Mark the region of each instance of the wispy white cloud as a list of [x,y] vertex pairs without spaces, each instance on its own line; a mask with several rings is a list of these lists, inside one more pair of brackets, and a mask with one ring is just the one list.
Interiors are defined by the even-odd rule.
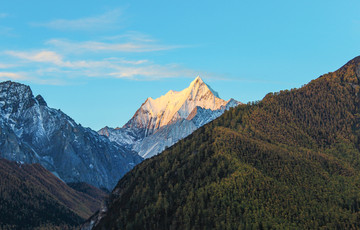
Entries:
[[[159,65],[147,60],[127,60],[123,58],[108,58],[100,60],[76,60],[72,61],[68,60],[64,60],[63,56],[53,51],[45,50],[34,52],[12,51],[6,51],[5,54],[22,61],[25,68],[37,68],[36,72],[32,69],[33,75],[50,77],[49,76],[67,75],[73,78],[81,77],[114,78],[124,78],[138,80],[155,80],[163,78],[186,77],[193,77],[199,74],[199,72],[185,68],[179,65],[175,64]],[[33,63],[39,63],[35,67]]]
[[173,64],[169,65],[157,65],[139,66],[141,67],[133,66],[117,66],[114,70],[116,71],[108,73],[108,76],[116,78],[125,78],[139,80],[156,80],[164,78],[187,77],[194,77],[199,73],[193,70],[187,69],[181,66]]
[[123,58],[119,58],[112,57],[108,58],[104,59],[104,60],[113,62],[114,63],[124,64],[139,65],[147,63],[151,62],[150,61],[145,59],[137,60],[127,60]]
[[107,36],[102,39],[106,40],[115,41],[123,40],[141,42],[147,42],[145,43],[157,42],[157,40],[146,34],[138,32],[139,31],[128,31],[127,33],[111,36]]
[[[7,55],[7,58],[12,58],[13,62],[21,66],[22,69],[26,69],[33,76],[37,76],[33,80],[39,81],[45,79],[57,81],[61,79],[66,82],[73,79],[96,78],[125,78],[135,80],[156,80],[164,78],[185,77],[194,77],[201,73],[176,64],[157,64],[150,60],[142,58],[146,52],[154,52],[179,48],[184,46],[164,45],[160,44],[149,36],[141,33],[134,32],[130,32],[125,34],[112,37],[103,38],[101,41],[85,41],[77,42],[61,39],[53,39],[49,40],[44,44],[48,47],[42,50],[24,51],[16,51],[12,50],[2,52],[3,55]],[[123,57],[119,57],[119,54],[125,55],[125,53],[137,53],[132,55],[139,58],[127,59]]]
[[29,73],[19,72],[0,72],[0,80],[9,80],[18,81],[33,82],[38,84],[49,85],[62,85],[66,84],[62,79],[50,78],[52,79],[47,78],[43,78],[39,77],[29,76]]
[[121,9],[115,9],[98,16],[90,17],[75,19],[59,19],[48,22],[42,23],[36,23],[34,22],[30,25],[44,27],[57,30],[70,31],[68,30],[82,31],[86,31],[103,30],[120,27]]
[[175,49],[184,47],[185,46],[173,45],[164,45],[156,44],[152,42],[142,42],[134,41],[119,43],[110,43],[93,41],[75,42],[58,39],[53,39],[46,42],[46,44],[51,45],[57,48],[67,52],[79,53],[84,52],[132,52],[136,53],[147,52],[153,52],[158,51]]
[[54,52],[50,51],[30,52],[10,51],[6,51],[5,54],[22,59],[35,62],[45,62],[52,63],[58,65],[63,65],[62,57],[58,54]]
[[76,68],[82,68],[95,67],[100,65],[104,63],[102,62],[90,61],[79,60],[81,61],[64,61],[63,57],[59,54],[53,51],[45,50],[42,51],[32,52],[10,51],[6,51],[5,54],[24,60],[31,62],[45,63],[52,64],[59,67]]
[[[193,77],[199,74],[198,72],[176,64],[159,64],[149,60],[147,54],[150,52],[154,52],[170,50],[187,47],[182,45],[166,45],[146,34],[134,31],[131,31],[113,36],[103,36],[96,40],[91,40],[73,41],[65,39],[51,39],[46,42],[43,47],[37,50],[15,50],[1,51],[0,54],[1,61],[6,60],[0,64],[0,78],[6,78],[17,80],[31,81],[41,84],[65,84],[74,80],[82,80],[90,78],[124,78],[136,80],[155,80],[163,78],[184,77]],[[34,26],[43,27],[56,30],[69,31],[88,31],[92,32],[116,28],[123,26],[123,19],[121,9],[115,9],[98,16],[73,19],[58,19],[46,22],[34,22],[29,24]],[[0,25],[0,34],[11,32],[11,28],[2,28]],[[9,15],[0,13],[0,19]],[[127,55],[132,57],[131,59],[125,58]],[[16,71],[23,71],[21,72],[14,72],[16,66]]]
[[0,79],[18,80],[22,80],[27,79],[26,76],[23,75],[18,73],[8,72],[0,72]]

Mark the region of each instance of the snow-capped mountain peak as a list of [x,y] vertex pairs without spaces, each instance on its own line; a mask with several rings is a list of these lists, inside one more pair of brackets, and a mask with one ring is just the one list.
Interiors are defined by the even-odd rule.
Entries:
[[203,90],[203,92],[207,92],[209,91],[215,96],[219,98],[219,94],[214,90],[207,84],[202,80],[200,76],[197,76],[191,83],[189,87],[196,91],[201,90]]
[[129,128],[144,128],[146,133],[145,135],[150,134],[162,127],[177,121],[180,119],[186,119],[193,110],[198,106],[205,109],[218,110],[227,104],[227,101],[223,100],[218,97],[218,93],[209,86],[198,76],[191,82],[189,87],[179,92],[171,90],[164,95],[156,99],[149,97],[132,118],[124,127]]
[[176,142],[189,135],[195,130],[218,117],[231,107],[237,106],[241,103],[233,99],[226,101],[220,98],[218,94],[198,76],[183,91],[176,91],[170,90],[164,95],[156,99],[149,97],[136,112],[134,116],[121,129],[115,129],[106,127],[100,130],[99,134],[107,136],[110,140],[127,147],[127,148],[136,152],[141,156],[145,158],[151,157],[163,151],[166,146],[170,147]]

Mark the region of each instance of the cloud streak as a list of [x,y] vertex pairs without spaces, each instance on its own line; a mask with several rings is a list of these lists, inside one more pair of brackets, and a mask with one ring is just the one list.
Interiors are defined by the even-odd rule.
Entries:
[[98,16],[82,18],[69,20],[70,19],[59,19],[48,22],[42,23],[30,23],[32,26],[45,27],[50,29],[66,31],[86,31],[105,30],[119,27],[119,23],[121,15],[121,9],[115,9]]
[[[123,78],[135,80],[156,80],[164,78],[185,77],[193,77],[199,74],[199,72],[185,68],[176,64],[158,65],[146,60],[128,60],[121,58],[108,58],[100,60],[65,60],[63,56],[53,51],[47,50],[43,50],[35,52],[7,51],[3,53],[21,61],[23,65],[23,68],[29,68],[32,75],[38,76],[35,80],[39,81],[40,77],[45,76],[52,79],[57,79],[62,78],[62,80],[88,77],[93,78]],[[9,76],[16,77],[16,75],[8,75]],[[37,66],[33,65],[37,62]],[[28,77],[27,80],[31,80]]]
[[58,65],[63,65],[62,57],[58,54],[54,52],[50,51],[43,51],[30,53],[28,52],[27,52],[7,51],[6,50],[5,54],[22,59],[35,62],[45,62],[52,63]]
[[109,43],[93,41],[75,42],[68,41],[57,39],[53,39],[46,42],[46,44],[51,45],[59,49],[69,52],[79,53],[84,52],[121,52],[132,53],[153,52],[157,51],[170,50],[184,47],[185,46],[165,45],[156,44],[148,42],[138,42],[134,41],[118,43]]
[[8,72],[0,72],[0,79],[4,79],[19,80],[24,80],[28,78],[23,75],[18,73]]
[[[114,9],[99,15],[89,17],[75,18],[71,19],[67,18],[62,18],[50,21],[36,22],[29,23],[33,26],[61,31],[65,38],[49,38],[42,46],[36,49],[0,51],[0,72],[0,78],[18,80],[29,81],[41,84],[60,84],[73,83],[91,78],[124,78],[134,80],[156,80],[164,78],[185,77],[194,77],[200,73],[176,64],[160,64],[148,59],[151,57],[157,57],[151,53],[172,50],[187,47],[182,45],[171,45],[163,44],[150,36],[136,31],[119,32],[117,29],[124,26],[124,22],[122,10],[118,9]],[[99,38],[93,40],[92,36],[77,41],[66,39],[66,34],[73,34],[79,32],[85,34],[84,32],[95,32],[99,34]],[[10,35],[12,28],[0,27],[0,35]],[[0,12],[0,19],[9,16]],[[109,32],[109,30],[114,33],[102,34],[103,31]],[[166,52],[161,52],[162,55]]]
[[196,71],[184,68],[178,65],[171,64],[169,65],[152,65],[136,67],[122,66],[117,66],[114,72],[110,72],[107,76],[118,78],[125,78],[139,80],[156,80],[164,78],[187,77],[193,77],[197,75]]
[[[158,80],[164,78],[187,77],[193,77],[202,73],[176,64],[157,64],[150,60],[142,58],[147,52],[155,52],[179,48],[184,46],[175,46],[158,44],[155,40],[146,35],[136,32],[132,32],[120,35],[104,38],[100,41],[85,41],[77,42],[61,39],[51,39],[44,43],[47,48],[39,50],[25,51],[8,50],[1,53],[9,61],[16,64],[22,70],[34,77],[25,79],[43,84],[48,80],[50,84],[57,83],[61,79],[61,84],[75,80],[84,80],[87,78],[124,78],[134,80]],[[130,60],[123,58],[130,52],[135,59]],[[8,71],[9,66],[0,64],[0,69]],[[11,76],[15,78],[16,74]]]
[[0,72],[0,80],[5,80],[22,81],[33,82],[38,84],[49,85],[62,85],[66,84],[62,79],[58,79],[54,78],[50,79],[38,77],[29,76],[29,73],[17,72]]

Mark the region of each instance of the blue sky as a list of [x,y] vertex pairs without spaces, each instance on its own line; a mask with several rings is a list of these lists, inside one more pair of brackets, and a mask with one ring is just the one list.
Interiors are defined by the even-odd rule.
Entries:
[[232,98],[245,102],[262,99],[267,93],[284,89],[297,88],[323,74],[337,69],[354,57],[360,55],[360,1],[306,1],[186,1],[101,1],[97,0],[89,1],[42,1],[4,0],[0,5],[0,80],[12,80],[30,85],[35,95],[42,94],[50,107],[59,108],[83,125],[97,130],[106,125],[114,127],[123,125],[148,97],[156,98],[170,90],[181,90],[189,85],[198,74],[226,100]]

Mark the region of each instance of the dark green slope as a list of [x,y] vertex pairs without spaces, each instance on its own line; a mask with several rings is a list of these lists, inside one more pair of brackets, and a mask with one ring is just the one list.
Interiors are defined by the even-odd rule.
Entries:
[[87,194],[72,189],[48,171],[38,164],[21,164],[3,159],[0,159],[0,229],[31,229],[38,228],[51,229],[56,227],[59,229],[66,229],[80,224],[94,212],[99,210],[104,194],[101,190],[89,186]]
[[283,229],[319,229],[353,229],[360,228],[360,119],[360,57],[357,57],[335,72],[324,75],[301,88],[268,94],[261,102],[238,106],[211,123],[199,129],[190,136],[157,156],[142,163],[120,180],[110,197],[108,211],[95,229]]

